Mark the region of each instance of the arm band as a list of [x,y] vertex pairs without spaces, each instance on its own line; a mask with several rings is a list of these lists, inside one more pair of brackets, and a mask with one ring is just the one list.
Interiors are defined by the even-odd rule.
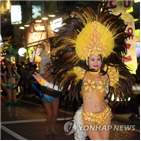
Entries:
[[46,81],[46,80],[42,78],[40,82],[38,83],[41,85],[49,88],[57,91],[61,91],[61,89],[59,89],[58,85],[55,85]]
[[55,85],[46,81],[46,82],[43,86],[50,88],[57,91],[61,91],[61,89],[59,89],[58,85]]
[[42,78],[40,82],[38,83],[43,86],[44,86],[44,85],[47,81],[46,80]]

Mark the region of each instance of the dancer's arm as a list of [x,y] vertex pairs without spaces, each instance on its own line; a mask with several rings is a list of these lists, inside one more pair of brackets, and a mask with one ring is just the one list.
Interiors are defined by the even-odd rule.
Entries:
[[61,91],[61,89],[59,89],[58,85],[55,85],[46,81],[46,80],[41,77],[41,75],[40,75],[36,72],[32,75],[40,85],[53,89],[57,91]]

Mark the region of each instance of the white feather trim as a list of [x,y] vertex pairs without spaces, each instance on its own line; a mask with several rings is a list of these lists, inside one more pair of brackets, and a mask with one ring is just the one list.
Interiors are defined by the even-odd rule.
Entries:
[[85,130],[83,130],[84,128],[83,129],[82,116],[81,111],[83,111],[83,107],[82,109],[83,106],[81,106],[77,111],[74,116],[74,120],[69,121],[65,123],[64,128],[65,133],[66,135],[70,135],[74,133],[74,139],[77,140],[85,140],[87,136],[87,134]]
[[75,141],[76,140],[85,140],[87,136],[87,134],[85,130],[82,130],[84,129],[80,127],[83,127],[82,116],[81,111],[83,111],[83,107],[82,109],[83,106],[81,106],[77,111],[75,114],[74,119],[74,124],[75,124],[74,128],[76,128],[76,130],[74,134]]

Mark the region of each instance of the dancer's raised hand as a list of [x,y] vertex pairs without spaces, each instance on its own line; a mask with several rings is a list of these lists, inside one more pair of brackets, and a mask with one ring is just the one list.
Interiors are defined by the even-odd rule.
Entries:
[[36,72],[35,71],[33,75],[32,75],[36,80],[36,81],[40,83],[40,82],[42,79],[41,75],[40,75]]

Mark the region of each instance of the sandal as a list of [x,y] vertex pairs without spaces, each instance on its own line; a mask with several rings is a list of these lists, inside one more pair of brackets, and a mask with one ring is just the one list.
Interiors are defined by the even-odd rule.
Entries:
[[53,129],[51,129],[51,134],[55,135],[59,134]]

